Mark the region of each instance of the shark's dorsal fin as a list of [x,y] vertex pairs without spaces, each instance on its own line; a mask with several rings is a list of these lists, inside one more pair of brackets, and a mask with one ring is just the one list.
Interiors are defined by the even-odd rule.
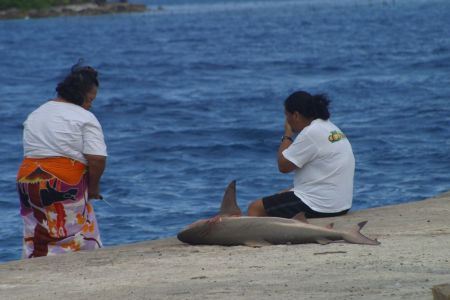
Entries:
[[230,216],[235,215],[239,216],[243,214],[242,213],[236,202],[236,180],[233,180],[228,186],[224,194],[224,195],[221,206],[219,215],[223,216],[224,215]]
[[305,212],[301,212],[297,214],[291,219],[293,219],[304,223],[308,223],[308,222],[305,216]]

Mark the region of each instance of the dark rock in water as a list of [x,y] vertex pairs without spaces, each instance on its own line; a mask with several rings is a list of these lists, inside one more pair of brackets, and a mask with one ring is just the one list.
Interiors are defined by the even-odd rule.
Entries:
[[11,9],[0,11],[0,19],[34,18],[41,18],[65,16],[83,16],[107,14],[134,12],[143,12],[147,10],[146,4],[131,4],[124,1],[116,3],[107,3],[101,0],[99,0],[94,3],[77,4],[51,7],[46,9],[38,10],[35,9],[27,11],[21,11],[17,9]]
[[10,19],[25,18],[27,14],[27,13],[15,8],[14,8],[12,9],[11,9],[0,11],[0,19]]

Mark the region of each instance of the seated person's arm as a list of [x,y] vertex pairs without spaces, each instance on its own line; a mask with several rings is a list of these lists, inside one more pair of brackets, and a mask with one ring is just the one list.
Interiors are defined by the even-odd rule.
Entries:
[[278,154],[278,168],[281,173],[288,173],[293,171],[298,168],[295,164],[285,158],[282,153],[282,149]]
[[296,165],[287,159],[286,159],[282,153],[285,149],[286,149],[292,144],[292,140],[288,139],[283,139],[279,148],[277,158],[278,156],[277,162],[278,160],[278,168],[281,173],[288,173],[296,169],[297,167]]

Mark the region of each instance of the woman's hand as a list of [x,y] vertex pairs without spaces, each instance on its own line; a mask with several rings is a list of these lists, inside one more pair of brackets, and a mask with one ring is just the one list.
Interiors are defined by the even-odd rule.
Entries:
[[292,128],[289,124],[287,120],[286,119],[284,126],[284,136],[292,137],[293,136],[293,132]]
[[99,188],[95,189],[90,188],[89,190],[88,188],[88,199],[98,199],[102,200],[103,198],[103,197],[100,193]]

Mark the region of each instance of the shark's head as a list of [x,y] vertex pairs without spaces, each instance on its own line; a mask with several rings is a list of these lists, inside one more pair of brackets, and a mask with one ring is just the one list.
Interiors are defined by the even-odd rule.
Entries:
[[198,244],[199,240],[203,239],[208,233],[210,228],[210,224],[208,223],[208,219],[203,219],[195,222],[189,225],[177,234],[177,237],[180,241],[191,244]]

